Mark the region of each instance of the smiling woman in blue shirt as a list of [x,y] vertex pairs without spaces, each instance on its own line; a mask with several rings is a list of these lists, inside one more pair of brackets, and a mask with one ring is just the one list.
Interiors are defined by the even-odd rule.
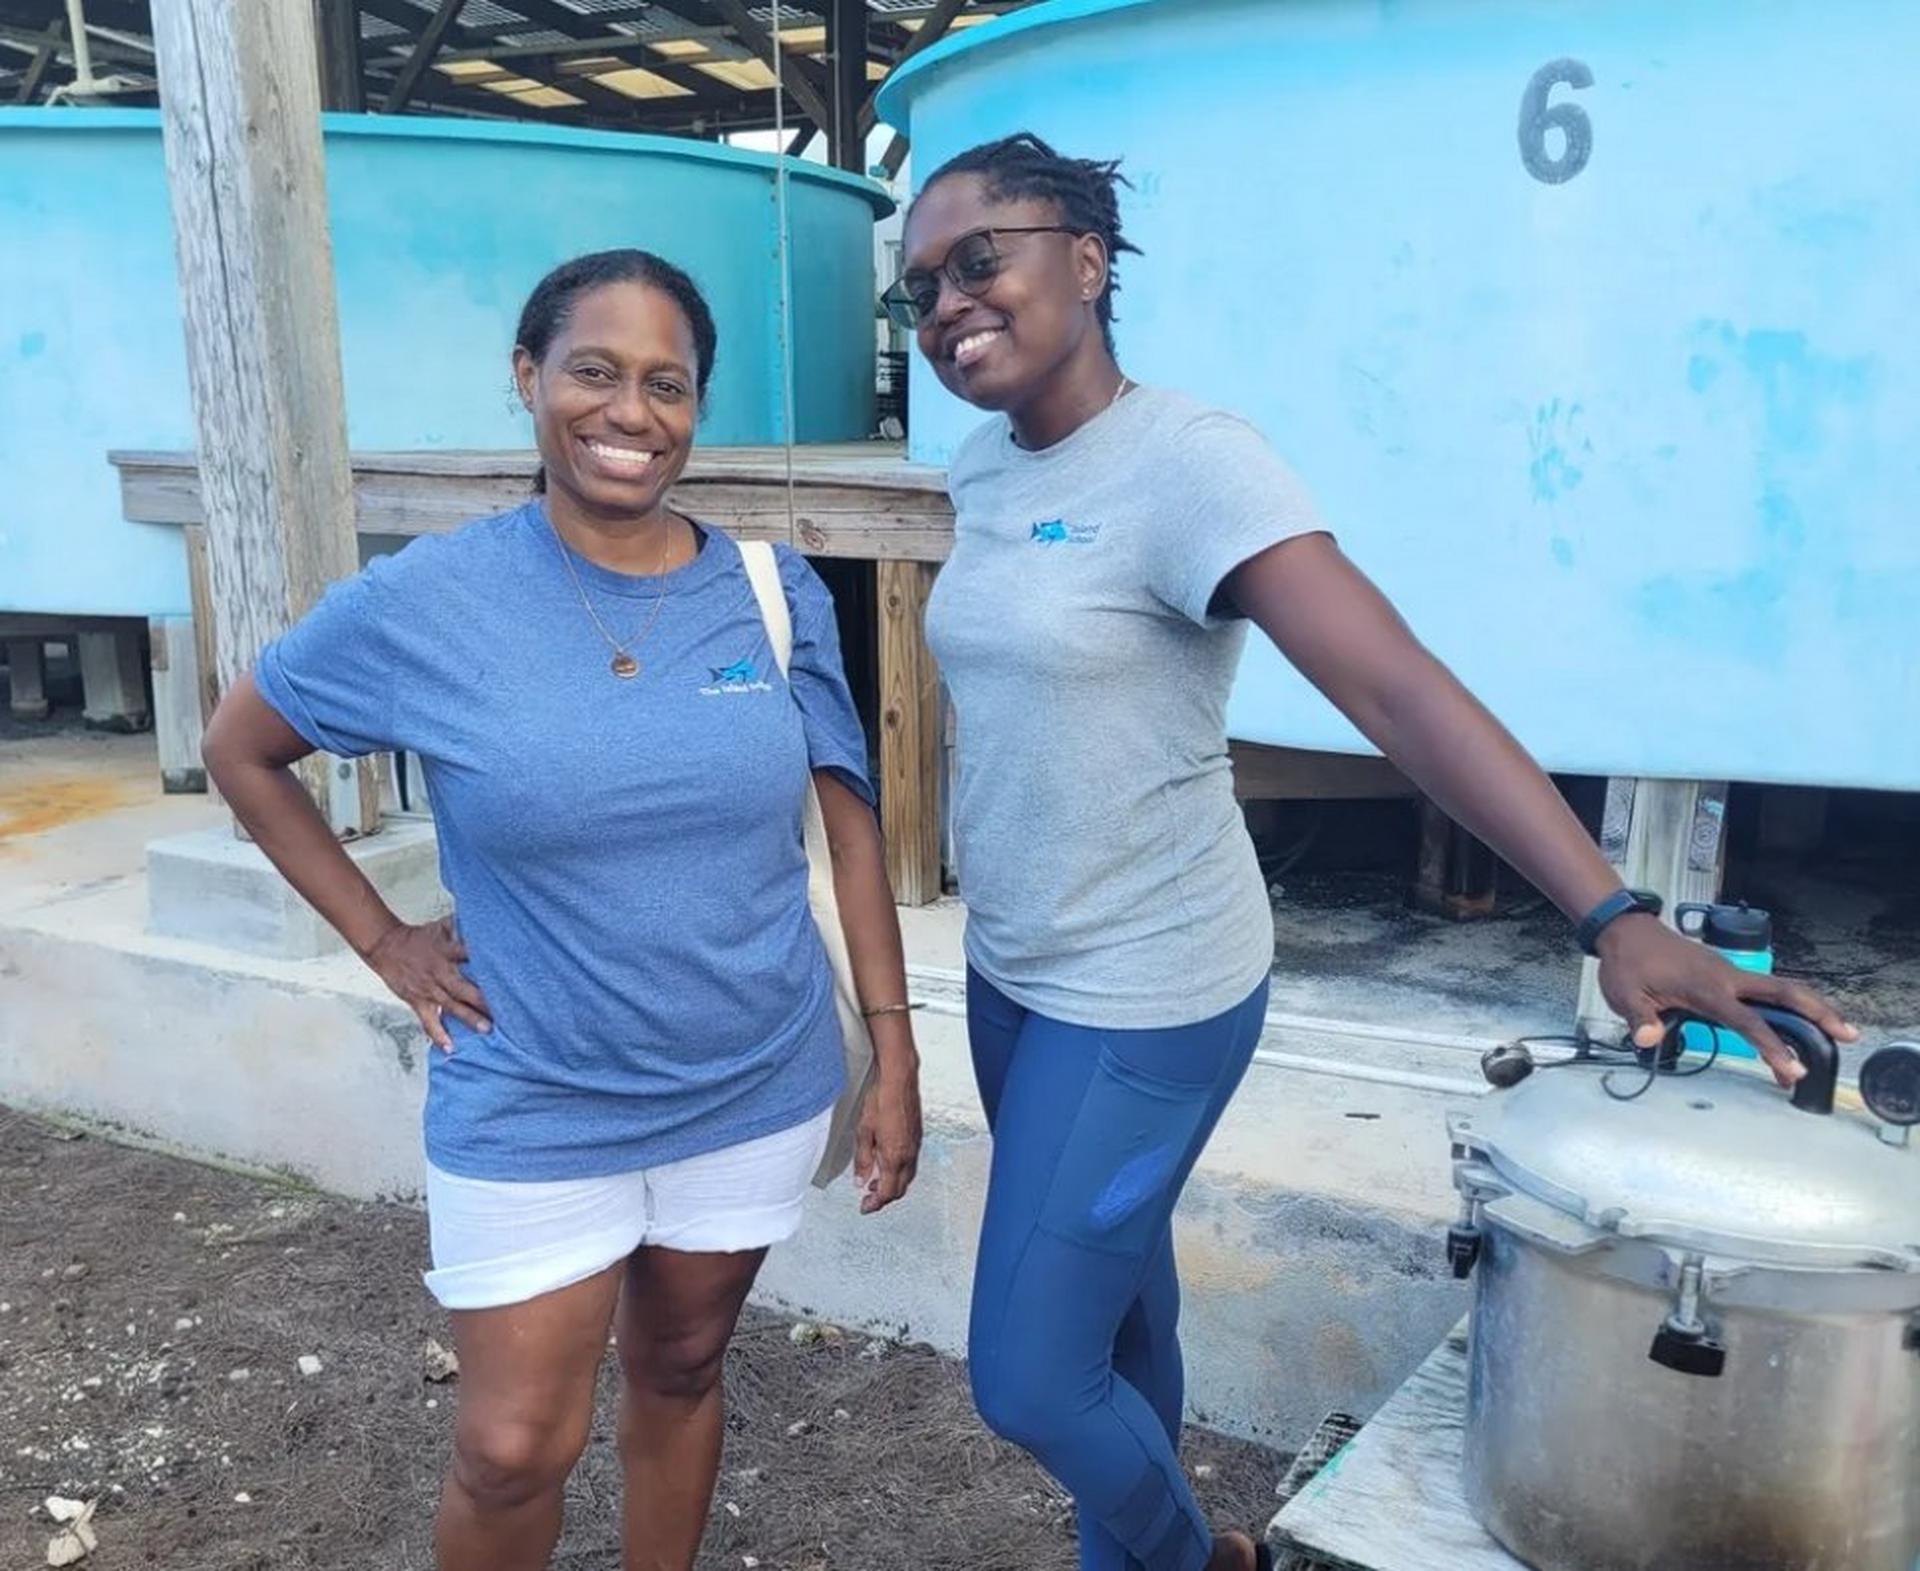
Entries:
[[[904,1194],[918,1158],[920,1115],[900,940],[865,763],[868,749],[843,674],[829,593],[797,553],[777,552],[793,637],[783,676],[736,543],[666,503],[687,462],[718,346],[709,308],[689,277],[652,254],[628,250],[576,258],[538,284],[521,316],[512,365],[543,461],[535,496],[513,510],[413,544],[334,587],[221,703],[205,744],[211,776],[264,852],[404,1002],[435,1042],[424,1121],[433,1292],[451,1312],[463,1379],[454,1448],[436,1531],[445,1571],[537,1571],[558,1540],[563,1486],[590,1433],[595,1377],[613,1330],[625,1383],[620,1431],[628,1564],[691,1568],[711,1497],[723,1433],[721,1359],[767,1247],[793,1234],[845,1077],[832,974],[809,904],[802,817],[809,782],[818,787],[855,985],[874,1035],[877,1070],[861,1115],[855,1168],[868,1212]],[[421,927],[400,922],[340,847],[287,766],[315,749],[345,756],[406,749],[424,760],[454,917]]]

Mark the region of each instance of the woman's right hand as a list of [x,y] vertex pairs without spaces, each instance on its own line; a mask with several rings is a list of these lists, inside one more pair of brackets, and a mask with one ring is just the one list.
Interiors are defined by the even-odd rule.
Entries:
[[470,958],[452,917],[421,925],[400,923],[389,929],[363,958],[395,995],[412,1007],[430,1038],[443,1051],[452,1052],[452,1042],[441,1017],[448,1012],[479,1033],[492,1030],[490,1011],[480,990],[459,968]]

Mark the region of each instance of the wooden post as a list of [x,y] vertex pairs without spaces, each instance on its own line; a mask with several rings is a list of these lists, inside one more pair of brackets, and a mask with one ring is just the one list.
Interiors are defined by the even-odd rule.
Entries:
[[886,833],[888,870],[897,902],[915,907],[930,903],[942,895],[939,812],[941,744],[937,678],[933,659],[924,639],[924,613],[934,571],[928,564],[888,560],[877,564],[880,609],[879,672],[882,720],[881,749],[881,810]]
[[830,65],[832,123],[828,156],[836,168],[864,174],[866,133],[859,122],[869,92],[866,71],[869,14],[866,0],[827,0],[827,47]]
[[[1629,887],[1647,889],[1662,897],[1670,920],[1673,907],[1680,902],[1711,902],[1718,897],[1724,868],[1726,784],[1618,777],[1610,779],[1600,838],[1602,850]],[[1576,1029],[1592,1037],[1617,1037],[1624,1025],[1599,992],[1597,961],[1583,960]]]
[[152,720],[140,640],[133,627],[107,630],[81,631],[78,636],[85,723],[101,729],[129,733],[147,730]]
[[1415,878],[1414,903],[1417,909],[1457,921],[1466,921],[1491,915],[1496,905],[1499,863],[1489,848],[1451,818],[1430,799],[1421,798],[1421,841]]
[[169,794],[197,794],[206,792],[207,778],[202,762],[204,726],[194,624],[190,617],[155,617],[149,621],[154,721],[163,791]]
[[37,721],[48,719],[50,706],[45,689],[45,648],[43,640],[37,637],[11,638],[6,641],[11,713],[15,719]]
[[313,0],[319,75],[320,107],[329,111],[360,113],[366,110],[360,26],[360,10],[357,0]]
[[[250,669],[261,648],[307,610],[330,582],[355,572],[358,561],[324,177],[312,0],[171,0],[154,8],[154,40],[199,450],[218,681],[223,690]],[[301,766],[302,780],[342,836],[371,833],[379,823],[378,771],[314,756]]]

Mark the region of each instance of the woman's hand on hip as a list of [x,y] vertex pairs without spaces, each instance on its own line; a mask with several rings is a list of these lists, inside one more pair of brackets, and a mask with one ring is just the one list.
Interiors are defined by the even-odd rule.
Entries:
[[891,1073],[883,1066],[863,1103],[856,1135],[855,1178],[862,1191],[861,1214],[873,1214],[904,1196],[915,1176],[922,1139],[922,1119],[917,1073]]
[[389,929],[363,958],[395,995],[412,1007],[431,1040],[443,1051],[452,1052],[452,1043],[442,1017],[449,1013],[479,1033],[492,1031],[491,1013],[480,989],[459,969],[470,957],[452,917],[425,924],[400,923]]
[[1794,1084],[1806,1074],[1797,1056],[1751,1007],[1760,1004],[1786,1009],[1807,1019],[1829,1036],[1841,1041],[1854,1041],[1859,1034],[1820,994],[1800,984],[1770,975],[1739,970],[1706,946],[1677,934],[1650,915],[1632,914],[1611,922],[1598,939],[1601,988],[1609,1003],[1630,1024],[1637,1047],[1656,1048],[1666,1033],[1661,1013],[1680,1009],[1736,1031],[1754,1045],[1784,1087]]

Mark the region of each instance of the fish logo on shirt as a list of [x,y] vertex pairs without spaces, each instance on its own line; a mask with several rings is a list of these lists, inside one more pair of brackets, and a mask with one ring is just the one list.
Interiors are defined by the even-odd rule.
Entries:
[[1035,522],[1031,527],[1030,542],[1042,545],[1070,544],[1079,545],[1092,544],[1098,537],[1101,525],[1069,524],[1063,519]]
[[772,691],[771,685],[762,679],[757,664],[748,656],[721,667],[709,667],[712,682],[697,689],[701,696],[710,697],[747,694]]

